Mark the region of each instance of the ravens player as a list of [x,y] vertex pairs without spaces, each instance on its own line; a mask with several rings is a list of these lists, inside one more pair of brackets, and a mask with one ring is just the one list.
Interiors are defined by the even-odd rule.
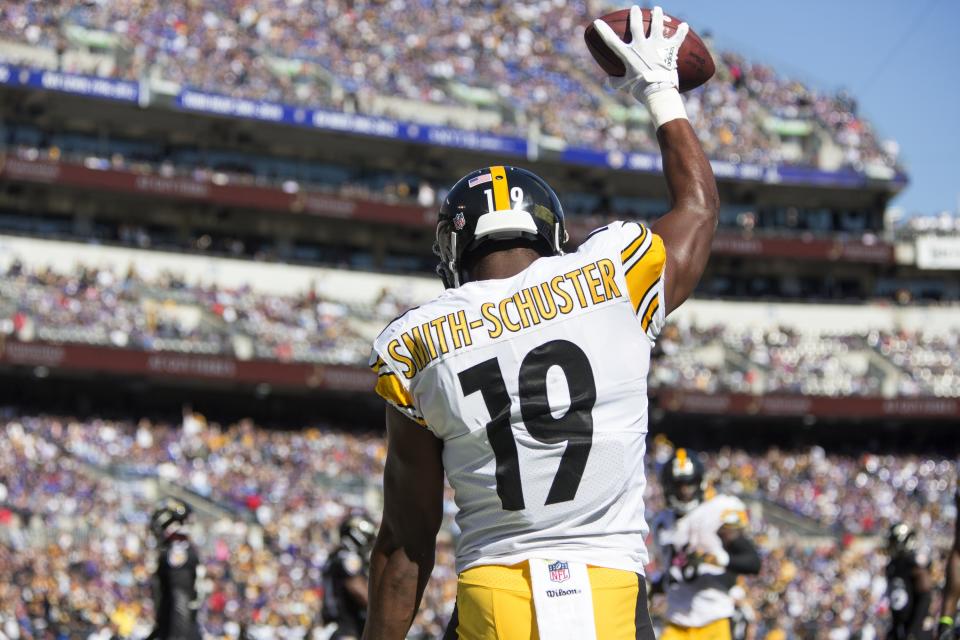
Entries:
[[892,625],[888,635],[888,640],[914,640],[929,637],[929,631],[924,631],[923,624],[930,607],[931,600],[932,582],[926,557],[918,551],[918,545],[915,533],[905,522],[891,525],[888,536],[889,561],[886,572],[887,582],[887,590],[892,618]]
[[761,567],[761,560],[755,546],[745,535],[747,520],[745,505],[736,497],[718,494],[706,498],[703,465],[692,452],[679,448],[661,470],[661,482],[669,508],[655,518],[652,528],[663,569],[655,588],[665,593],[667,600],[667,625],[661,635],[661,640],[689,639],[731,640],[736,607],[731,591],[740,575],[758,574]]
[[[957,514],[955,518],[955,532],[953,545],[946,562],[946,576],[938,628],[938,640],[951,640],[960,639],[960,626],[957,622],[958,599],[960,601],[960,472],[958,475],[954,498]],[[957,469],[960,471],[960,464]]]
[[458,595],[447,637],[477,640],[524,638],[629,640],[653,638],[645,582],[644,457],[648,415],[646,385],[651,350],[668,314],[693,291],[707,262],[718,213],[718,195],[711,167],[686,116],[678,89],[677,52],[689,28],[682,23],[671,37],[665,37],[663,12],[655,7],[649,38],[634,6],[632,41],[626,45],[602,22],[599,32],[624,61],[628,72],[620,84],[645,104],[655,124],[672,209],[649,227],[633,222],[614,222],[593,232],[574,253],[563,253],[567,234],[562,208],[554,191],[542,178],[520,167],[488,166],[466,175],[451,188],[439,212],[435,249],[442,261],[437,270],[447,289],[439,297],[394,319],[375,341],[370,365],[378,374],[376,390],[387,402],[387,454],[384,476],[384,516],[371,558],[370,605],[366,639],[404,639],[415,615],[434,563],[436,538],[442,517],[444,471],[454,490],[460,534],[457,540]]
[[162,502],[152,515],[150,523],[151,530],[158,542],[158,565],[153,581],[153,593],[156,621],[150,640],[199,640],[201,636],[197,615],[199,604],[196,583],[199,562],[198,555],[187,534],[185,524],[191,513],[190,507],[182,501],[170,498]]
[[323,573],[324,594],[323,599],[323,623],[336,625],[331,640],[356,640],[363,632],[367,612],[368,594],[369,556],[376,531],[375,525],[363,515],[349,515],[341,524],[339,532],[340,543],[328,560]]

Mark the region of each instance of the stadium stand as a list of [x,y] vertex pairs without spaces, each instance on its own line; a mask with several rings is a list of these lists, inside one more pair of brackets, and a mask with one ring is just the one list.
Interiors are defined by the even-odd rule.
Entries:
[[[202,624],[212,638],[319,637],[319,573],[346,509],[378,510],[383,459],[382,406],[371,406],[371,374],[365,368],[370,340],[390,318],[439,292],[430,252],[435,208],[451,181],[474,166],[522,161],[558,185],[575,242],[611,218],[652,220],[666,209],[648,114],[602,88],[579,37],[594,3],[537,1],[511,11],[468,0],[426,0],[420,3],[269,0],[50,2],[15,0],[0,5],[0,407],[0,547],[0,563],[14,578],[0,581],[0,636],[142,638],[151,630],[149,514],[158,497],[175,494],[193,504],[205,570]],[[673,449],[663,433],[701,450],[714,486],[745,497],[764,557],[764,572],[741,585],[757,639],[878,637],[888,610],[880,534],[895,519],[914,522],[929,550],[943,545],[954,511],[948,487],[960,400],[957,261],[960,218],[948,215],[892,220],[883,210],[905,182],[894,141],[881,141],[851,95],[823,93],[734,52],[715,51],[717,78],[687,97],[687,109],[712,158],[724,205],[710,266],[696,297],[677,312],[661,336],[652,373],[649,514],[665,506],[655,473]],[[448,491],[437,565],[411,638],[437,637],[450,615],[456,587],[452,556],[455,505]]]
[[[0,15],[0,60],[68,71],[196,88],[224,95],[421,121],[524,137],[533,129],[551,145],[568,141],[603,150],[657,150],[646,112],[603,90],[598,75],[581,71],[591,68],[578,28],[591,20],[586,3],[533,3],[516,12],[461,0],[444,0],[413,5],[337,2],[252,4],[236,0],[198,6],[187,3],[46,3],[41,11],[33,2],[10,3]],[[896,146],[879,140],[868,122],[858,115],[857,102],[847,95],[825,95],[729,51],[718,56],[718,78],[688,98],[687,109],[711,157],[734,162],[786,162],[828,167],[850,166],[887,175],[896,168]]]
[[[268,360],[365,366],[371,340],[394,315],[439,293],[439,284],[430,278],[391,278],[359,273],[325,272],[276,264],[268,267],[238,260],[180,257],[175,254],[86,246],[1,236],[0,330],[10,338],[54,344],[83,344],[149,351],[230,356],[242,360]],[[711,393],[728,392],[758,395],[781,393],[809,396],[960,397],[958,321],[950,307],[905,315],[886,307],[842,307],[824,311],[808,304],[782,314],[782,324],[762,317],[767,311],[741,303],[703,303],[695,301],[679,310],[659,344],[661,355],[651,377],[651,386]],[[706,324],[708,318],[738,316],[740,324]],[[818,322],[814,316],[830,313],[830,322]]]
[[[253,637],[306,637],[318,623],[317,574],[332,543],[330,535],[346,509],[377,501],[374,479],[382,472],[384,445],[381,437],[323,426],[293,431],[268,430],[248,422],[222,426],[189,412],[178,426],[145,418],[135,421],[28,415],[7,409],[0,432],[0,458],[6,471],[0,478],[0,553],[16,579],[0,586],[0,627],[12,638],[46,632],[61,634],[113,633],[123,638],[144,636],[152,607],[146,587],[147,516],[152,498],[173,484],[223,506],[218,516],[207,516],[196,530],[206,566],[204,629],[216,637],[237,638],[243,629]],[[882,558],[867,535],[884,531],[890,522],[907,519],[923,527],[925,544],[933,545],[947,539],[952,507],[946,477],[952,463],[945,458],[903,453],[844,455],[816,447],[796,451],[721,449],[703,455],[712,485],[748,498],[754,532],[760,537],[765,559],[764,573],[746,583],[747,601],[755,603],[758,638],[775,631],[800,636],[843,629],[878,630],[877,617],[883,610]],[[424,608],[410,638],[436,637],[451,613],[455,582],[446,533]],[[771,503],[824,526],[827,536],[797,537],[763,517]],[[668,458],[673,445],[661,436],[653,441],[648,465],[654,470]],[[646,505],[652,514],[663,507],[663,496],[655,479],[649,486]],[[451,531],[452,498],[448,493],[445,532]]]

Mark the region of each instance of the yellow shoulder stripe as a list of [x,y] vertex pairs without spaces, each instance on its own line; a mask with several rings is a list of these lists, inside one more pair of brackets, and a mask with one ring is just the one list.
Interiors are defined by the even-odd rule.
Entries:
[[426,426],[426,422],[420,415],[415,408],[413,398],[407,389],[403,387],[399,379],[395,374],[388,372],[383,372],[378,375],[377,383],[375,389],[376,393],[385,400],[422,426]]
[[662,239],[657,234],[651,234],[651,243],[643,256],[638,260],[626,271],[625,276],[628,292],[635,311],[639,311],[639,307],[652,286],[662,275],[665,262],[665,251]]
[[643,243],[647,234],[647,229],[644,225],[640,225],[640,232],[639,236],[624,248],[621,253],[621,259],[622,263],[626,263],[639,248]]
[[659,294],[655,294],[641,320],[641,327],[646,332],[659,306]]
[[377,383],[375,389],[376,393],[386,400],[398,406],[414,408],[413,398],[407,389],[403,387],[397,376],[391,373],[385,373],[378,376]]

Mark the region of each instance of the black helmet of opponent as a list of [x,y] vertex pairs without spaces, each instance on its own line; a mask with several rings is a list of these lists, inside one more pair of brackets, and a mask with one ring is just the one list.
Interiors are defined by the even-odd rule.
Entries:
[[911,527],[905,523],[896,523],[890,527],[888,534],[888,548],[893,555],[897,555],[916,550],[917,544],[915,533]]
[[555,193],[544,180],[528,170],[510,166],[492,166],[473,171],[459,180],[449,192],[439,212],[434,251],[441,259],[436,271],[448,289],[462,285],[462,257],[487,241],[523,238],[543,242],[550,255],[562,254],[562,245],[567,239],[562,207]]
[[180,500],[173,498],[166,498],[154,512],[151,517],[150,526],[151,530],[157,538],[163,539],[168,536],[172,527],[183,525],[191,514],[191,509],[188,504]]
[[363,555],[372,547],[376,533],[376,528],[373,522],[365,516],[361,514],[352,514],[342,521],[339,532],[341,545],[353,552]]
[[[682,517],[700,504],[703,499],[705,490],[704,467],[695,454],[683,448],[678,448],[672,457],[664,466],[661,472],[661,481],[666,499],[670,507],[676,511]],[[691,485],[695,488],[692,493],[681,497],[680,487],[684,485]]]

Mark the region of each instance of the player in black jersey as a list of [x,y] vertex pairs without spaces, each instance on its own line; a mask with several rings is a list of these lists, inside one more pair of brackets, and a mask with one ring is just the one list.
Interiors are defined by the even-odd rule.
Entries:
[[324,591],[322,616],[324,623],[337,625],[330,640],[355,640],[362,635],[366,620],[368,600],[368,584],[370,551],[376,534],[376,526],[363,515],[351,515],[342,522],[340,529],[340,544],[330,556],[324,569],[323,580]]
[[923,629],[924,620],[928,613],[931,602],[932,580],[929,572],[927,559],[918,552],[915,532],[906,523],[899,523],[891,526],[888,537],[888,549],[890,557],[886,573],[888,594],[892,618],[892,626],[888,634],[888,640],[924,640],[929,637],[929,632]]
[[198,555],[187,534],[184,525],[191,512],[187,504],[177,499],[166,499],[152,515],[150,527],[158,542],[158,556],[157,569],[153,579],[153,595],[156,618],[155,627],[148,640],[200,640],[201,634],[197,618],[199,605],[196,581],[199,560]]
[[960,465],[958,465],[958,474],[954,499],[957,512],[955,519],[955,532],[953,545],[946,562],[946,576],[938,628],[938,640],[953,640],[960,639],[960,625],[957,620],[958,602],[960,598]]

